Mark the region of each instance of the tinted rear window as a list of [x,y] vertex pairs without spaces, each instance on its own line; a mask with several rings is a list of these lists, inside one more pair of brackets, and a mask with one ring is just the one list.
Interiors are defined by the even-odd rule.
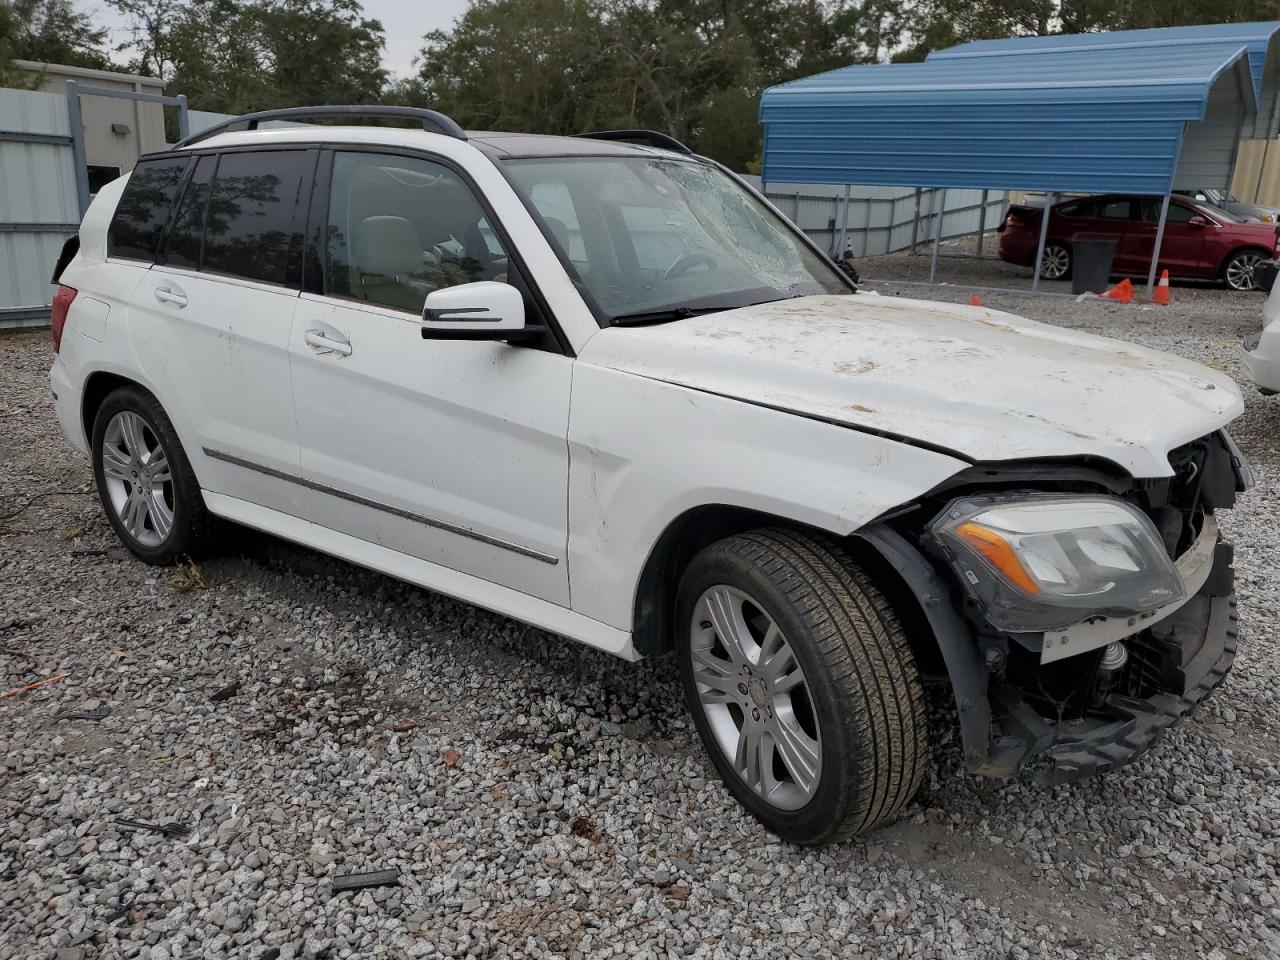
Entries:
[[199,270],[202,237],[209,187],[216,161],[214,156],[204,156],[199,159],[178,203],[170,233],[165,261],[169,265]]
[[235,152],[221,156],[212,185],[206,220],[202,270],[282,285],[298,275],[305,213],[303,189],[307,182],[312,158],[305,151]]
[[108,252],[109,256],[146,260],[154,260],[183,173],[189,157],[139,161],[124,190],[113,217],[108,236]]

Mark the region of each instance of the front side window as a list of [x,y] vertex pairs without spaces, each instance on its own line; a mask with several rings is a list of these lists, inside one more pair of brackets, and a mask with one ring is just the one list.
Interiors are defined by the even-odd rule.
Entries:
[[154,160],[142,160],[137,164],[121,196],[108,231],[108,256],[154,261],[183,174],[189,157],[172,157]]
[[428,292],[450,286],[485,280],[508,281],[508,256],[471,189],[452,169],[432,161],[381,154],[339,153],[334,155],[326,244],[326,293],[420,314]]
[[305,191],[308,186],[312,155],[304,151],[229,152],[220,157],[209,193],[201,270],[273,284],[288,284],[300,263],[306,207]]
[[717,169],[702,162],[639,156],[593,156],[515,159],[504,161],[506,173],[542,222],[580,288],[604,318],[613,321],[673,318],[683,312],[725,309],[803,295],[852,292],[848,282],[757,197]]

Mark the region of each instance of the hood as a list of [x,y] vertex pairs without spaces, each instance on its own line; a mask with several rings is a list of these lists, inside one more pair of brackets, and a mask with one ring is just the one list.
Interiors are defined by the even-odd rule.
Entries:
[[1124,342],[1078,333],[983,308],[865,294],[849,296],[815,296],[771,303],[652,326],[606,328],[588,342],[579,360],[649,378],[904,438],[979,461],[1089,456],[1109,459],[1137,477],[1169,476],[1168,451],[1223,426],[1243,410],[1242,398],[1231,378],[1191,362]]

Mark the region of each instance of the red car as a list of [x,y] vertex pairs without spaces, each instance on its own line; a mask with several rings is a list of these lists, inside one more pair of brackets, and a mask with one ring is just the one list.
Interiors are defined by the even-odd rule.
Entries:
[[[1246,222],[1226,211],[1174,195],[1170,200],[1159,265],[1175,277],[1221,281],[1236,291],[1253,289],[1252,269],[1259,261],[1275,258],[1280,242],[1280,228],[1268,223]],[[1041,270],[1043,280],[1069,279],[1073,264],[1073,243],[1078,237],[1114,239],[1117,245],[1112,269],[1115,274],[1146,275],[1152,256],[1161,202],[1160,198],[1106,195],[1072,199],[1052,207]],[[1004,261],[1021,266],[1032,266],[1038,242],[1043,208],[1012,204],[1000,228],[999,254]]]

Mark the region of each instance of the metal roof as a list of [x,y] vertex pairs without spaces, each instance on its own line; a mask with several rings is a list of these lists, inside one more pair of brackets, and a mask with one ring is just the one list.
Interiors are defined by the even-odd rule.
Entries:
[[1029,55],[991,57],[978,63],[965,57],[931,59],[921,63],[852,66],[769,88],[762,95],[760,118],[765,127],[763,178],[768,182],[792,182],[1164,194],[1172,188],[1188,125],[1205,119],[1212,98],[1214,120],[1226,124],[1238,140],[1239,123],[1251,128],[1257,111],[1247,48],[1242,43],[1227,55],[1219,45],[1189,45],[1172,58],[1166,49],[1152,46],[1048,49]]
[[928,60],[984,57],[1036,53],[1044,51],[1153,48],[1170,57],[1170,48],[1179,48],[1178,57],[1186,47],[1217,51],[1226,56],[1231,55],[1242,44],[1248,49],[1250,71],[1258,104],[1257,123],[1247,139],[1272,139],[1280,132],[1280,21],[1259,22],[1214,24],[1093,33],[1066,34],[973,41],[930,53]]

